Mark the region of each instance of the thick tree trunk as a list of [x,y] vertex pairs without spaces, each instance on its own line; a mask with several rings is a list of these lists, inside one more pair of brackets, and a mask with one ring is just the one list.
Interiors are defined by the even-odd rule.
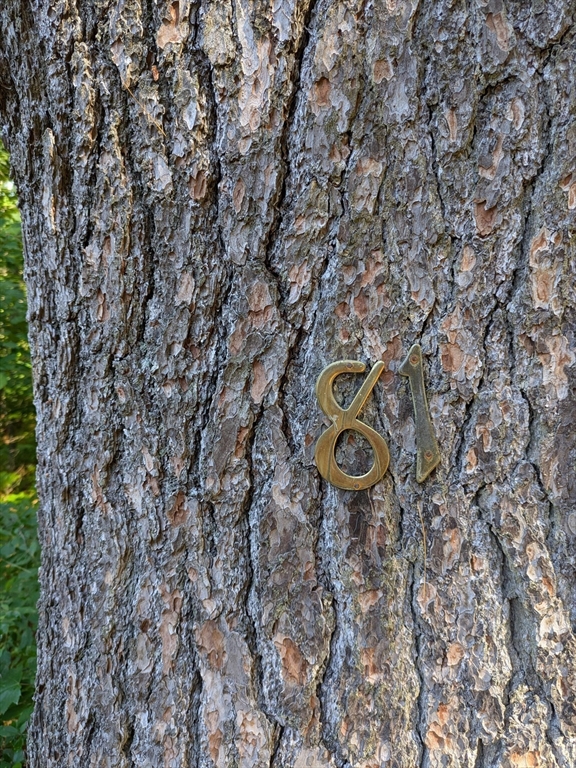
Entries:
[[[138,0],[4,0],[0,21],[0,105],[22,205],[38,419],[40,531],[43,552],[36,707],[29,738],[30,766],[341,768],[440,766],[466,768],[576,765],[576,500],[575,463],[576,95],[574,1],[352,0],[216,0],[157,2]],[[382,481],[365,492],[341,491],[325,483],[314,466],[314,445],[326,425],[315,397],[313,382],[326,364],[342,358],[387,364],[363,417],[387,438],[391,464]],[[442,454],[440,467],[422,485],[415,481],[415,433],[408,381],[396,372],[413,342],[422,343],[430,408]],[[339,450],[350,472],[371,461],[353,436]],[[348,401],[363,376],[350,376],[339,388]]]

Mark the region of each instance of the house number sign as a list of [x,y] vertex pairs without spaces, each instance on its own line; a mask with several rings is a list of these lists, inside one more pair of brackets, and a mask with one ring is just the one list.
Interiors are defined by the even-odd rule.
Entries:
[[[320,436],[316,444],[315,455],[316,465],[321,475],[330,483],[340,488],[350,490],[363,490],[377,483],[387,470],[389,462],[389,450],[382,435],[365,423],[358,419],[358,415],[386,365],[381,361],[375,363],[349,407],[344,410],[336,401],[333,391],[333,385],[336,378],[343,373],[363,373],[366,367],[364,363],[358,361],[344,360],[331,363],[321,373],[316,384],[316,394],[321,408],[332,423]],[[420,345],[414,344],[399,369],[399,373],[409,378],[415,417],[417,450],[416,477],[418,482],[423,482],[441,460],[429,412],[424,385],[422,353]],[[355,430],[367,439],[374,453],[374,463],[366,474],[358,476],[347,475],[337,464],[335,450],[338,437],[345,430]]]

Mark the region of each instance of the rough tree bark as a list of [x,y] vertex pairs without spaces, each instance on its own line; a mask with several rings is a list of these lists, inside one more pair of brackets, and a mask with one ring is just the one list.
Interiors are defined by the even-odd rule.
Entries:
[[[4,0],[0,20],[0,108],[22,207],[38,426],[42,559],[37,695],[28,748],[32,768],[66,766],[345,768],[440,766],[467,768],[576,765],[576,525],[575,438],[576,120],[574,1],[504,0],[214,0]],[[387,366],[364,415],[387,438],[392,461],[382,481],[365,493],[338,490],[321,479],[313,463],[314,443],[326,425],[315,399],[313,382],[324,365],[344,357]],[[395,372],[411,343],[422,343],[431,412],[444,459],[423,485],[415,483],[415,435],[408,383]],[[371,460],[353,434],[339,449],[350,470]],[[363,377],[341,382],[341,397],[349,399]]]

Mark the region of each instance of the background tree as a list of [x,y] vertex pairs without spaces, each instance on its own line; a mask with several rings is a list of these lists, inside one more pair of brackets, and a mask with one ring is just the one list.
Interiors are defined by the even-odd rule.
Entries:
[[[0,105],[21,202],[36,401],[42,559],[37,695],[29,748],[32,766],[379,766],[568,766],[576,764],[575,534],[574,316],[576,168],[574,3],[411,1],[142,2],[138,0],[7,0],[0,21]],[[324,428],[312,386],[324,365],[339,358],[385,361],[387,369],[364,418],[388,436],[390,471],[366,493],[339,491],[320,479],[313,463],[314,442]],[[407,381],[394,373],[414,340],[423,344],[431,409],[443,455],[442,465],[424,485],[414,482],[415,437]],[[352,435],[341,447],[341,461],[353,472],[371,459]],[[341,396],[349,399],[358,381],[342,383]]]
[[0,436],[0,494],[28,489],[33,482],[33,471],[35,462],[34,413],[32,401],[32,384],[26,320],[26,296],[22,273],[22,246],[20,228],[20,221],[14,184],[9,178],[8,154],[0,144]]

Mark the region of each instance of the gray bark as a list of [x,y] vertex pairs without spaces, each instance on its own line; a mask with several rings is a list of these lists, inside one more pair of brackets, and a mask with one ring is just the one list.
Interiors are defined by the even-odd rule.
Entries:
[[[32,768],[84,767],[429,768],[567,768],[576,765],[576,498],[575,463],[576,98],[574,0],[436,0],[291,0],[257,1],[5,0],[0,18],[0,108],[22,207],[38,427],[42,560],[37,695],[28,748]],[[320,478],[313,463],[314,443],[325,427],[312,385],[324,365],[345,357],[388,366],[362,417],[386,436],[392,459],[383,480],[366,492],[339,491]],[[422,486],[415,482],[415,435],[408,381],[395,372],[413,342],[422,343],[430,410],[444,459]],[[356,473],[371,460],[353,434],[341,447],[341,462]],[[349,377],[339,392],[349,402],[362,377]]]

